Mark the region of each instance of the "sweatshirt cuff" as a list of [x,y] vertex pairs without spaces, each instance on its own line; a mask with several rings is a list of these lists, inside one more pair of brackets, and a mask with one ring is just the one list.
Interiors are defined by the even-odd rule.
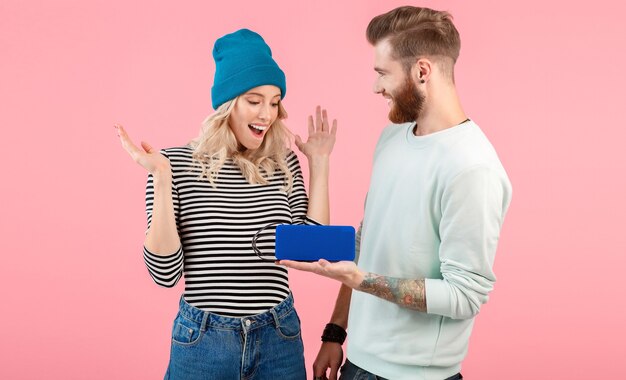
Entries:
[[448,286],[444,280],[438,279],[425,279],[425,288],[427,307],[427,313],[451,317],[450,302],[450,293],[448,289]]

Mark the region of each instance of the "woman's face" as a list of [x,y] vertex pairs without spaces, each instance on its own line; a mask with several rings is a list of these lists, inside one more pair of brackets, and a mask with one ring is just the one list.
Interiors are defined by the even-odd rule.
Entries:
[[233,109],[229,117],[229,124],[239,144],[249,150],[257,149],[261,144],[267,132],[278,116],[278,106],[280,99],[280,89],[273,85],[265,85],[256,87],[239,96]]

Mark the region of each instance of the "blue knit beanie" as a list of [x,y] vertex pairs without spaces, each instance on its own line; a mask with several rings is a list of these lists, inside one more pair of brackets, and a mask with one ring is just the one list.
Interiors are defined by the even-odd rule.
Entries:
[[215,110],[224,103],[253,88],[263,85],[274,85],[281,89],[281,100],[286,95],[286,85],[285,74],[279,67],[272,57],[271,50],[260,35],[248,29],[242,29],[221,37],[214,43],[213,56],[216,66],[213,86],[211,90],[212,105]]

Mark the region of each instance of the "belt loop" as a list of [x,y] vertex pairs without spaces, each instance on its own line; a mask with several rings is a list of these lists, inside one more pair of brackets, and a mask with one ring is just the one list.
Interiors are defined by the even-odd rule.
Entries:
[[205,332],[207,329],[208,321],[210,313],[211,312],[204,312],[203,314],[203,318],[201,324],[201,332]]
[[269,310],[273,317],[275,325],[277,328],[280,327],[280,323],[279,318],[275,310],[275,308],[273,308]]

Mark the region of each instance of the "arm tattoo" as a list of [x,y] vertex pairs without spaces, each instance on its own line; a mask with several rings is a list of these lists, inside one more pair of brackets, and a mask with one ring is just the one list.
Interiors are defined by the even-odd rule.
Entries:
[[427,312],[426,302],[425,283],[424,279],[401,279],[390,277],[376,275],[371,273],[367,273],[357,290],[363,291],[397,304],[404,307],[424,312]]

